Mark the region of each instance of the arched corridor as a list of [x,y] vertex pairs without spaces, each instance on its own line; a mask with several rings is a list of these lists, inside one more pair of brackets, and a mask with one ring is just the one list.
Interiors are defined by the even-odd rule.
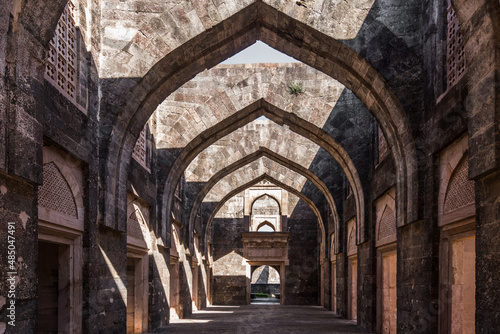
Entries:
[[4,0],[0,5],[0,245],[0,266],[4,278],[0,284],[0,333],[146,333],[233,332],[396,333],[489,333],[500,327],[500,244],[497,237],[500,231],[500,3],[495,0],[414,0],[286,1],[264,0],[119,0]]

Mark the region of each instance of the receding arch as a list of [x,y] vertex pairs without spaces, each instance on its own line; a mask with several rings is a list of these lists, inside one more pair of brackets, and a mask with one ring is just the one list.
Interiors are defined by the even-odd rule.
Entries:
[[282,212],[280,202],[273,196],[267,193],[265,193],[260,195],[253,200],[251,204],[251,214],[253,211],[253,207],[256,202],[266,196],[272,199],[278,206],[279,214],[283,213]]
[[[398,202],[397,211],[399,225],[417,218],[418,191],[417,172],[417,156],[408,119],[395,94],[383,77],[363,58],[353,50],[333,38],[323,34],[301,22],[292,18],[261,2],[258,2],[248,6],[226,20],[186,42],[182,47],[171,52],[156,64],[139,82],[133,89],[125,104],[114,106],[123,110],[116,121],[116,130],[110,138],[109,150],[108,171],[115,174],[116,178],[110,177],[105,188],[106,195],[111,196],[109,204],[113,201],[115,208],[109,207],[105,208],[105,219],[114,219],[114,214],[120,212],[122,197],[119,193],[125,181],[128,168],[117,168],[119,162],[127,164],[135,141],[143,125],[163,99],[202,70],[213,66],[251,44],[259,39],[280,51],[292,56],[340,81],[358,97],[377,119],[391,149],[396,166]],[[359,242],[366,240],[364,229],[359,229]],[[239,23],[230,31],[224,28],[232,23]],[[360,225],[365,218],[360,216]]]
[[190,216],[189,225],[191,231],[194,227],[195,218],[198,211],[204,198],[217,182],[225,176],[250,163],[262,157],[266,157],[304,176],[318,188],[324,195],[331,209],[334,224],[336,231],[339,227],[339,219],[337,209],[333,197],[325,184],[313,173],[306,168],[271,151],[264,147],[260,147],[259,150],[226,167],[214,175],[204,186],[198,194],[192,209]]
[[[170,212],[175,189],[173,185],[178,183],[184,170],[195,157],[199,153],[219,139],[259,117],[263,116],[280,125],[286,125],[293,131],[309,139],[327,151],[340,165],[353,189],[356,203],[357,216],[361,217],[359,221],[360,228],[356,230],[364,230],[365,205],[363,187],[355,166],[345,149],[328,134],[323,130],[291,113],[282,110],[261,99],[220,122],[217,126],[207,129],[189,143],[179,155],[174,163],[166,180],[162,204],[162,228],[166,229],[170,223]],[[270,156],[269,150],[260,150]],[[226,171],[222,168],[221,173]]]
[[[281,182],[266,174],[262,174],[262,175],[228,193],[217,205],[213,210],[206,224],[204,246],[207,251],[208,249],[208,245],[211,238],[211,228],[216,214],[229,199],[246,189],[264,180],[266,180],[302,199],[311,209],[316,215],[320,232],[320,252],[319,256],[320,266],[320,278],[324,278],[324,267],[323,263],[325,256],[325,244],[326,236],[324,226],[320,212],[313,202],[305,195],[293,188]],[[320,284],[320,304],[324,305],[324,284]]]
[[295,189],[281,182],[266,174],[262,174],[262,175],[247,183],[233,190],[226,195],[217,205],[213,210],[207,222],[205,232],[205,249],[207,249],[211,235],[211,227],[216,214],[228,200],[242,191],[264,180],[267,180],[279,187],[295,195],[304,201],[313,211],[317,217],[320,230],[321,237],[320,250],[321,254],[320,259],[322,259],[324,255],[325,247],[325,231],[323,223],[320,212],[313,202],[306,196]]

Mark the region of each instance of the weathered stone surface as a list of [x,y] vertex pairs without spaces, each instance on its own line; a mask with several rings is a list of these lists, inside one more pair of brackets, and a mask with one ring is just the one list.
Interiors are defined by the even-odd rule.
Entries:
[[[320,267],[327,255],[337,260],[337,312],[348,316],[348,272],[346,220],[366,221],[357,236],[357,323],[369,330],[377,329],[378,315],[375,201],[392,187],[396,188],[398,332],[446,332],[450,322],[442,308],[446,266],[444,231],[475,233],[476,290],[475,331],[487,334],[499,327],[498,247],[495,237],[499,231],[498,188],[499,175],[498,74],[500,3],[492,0],[453,0],[465,46],[467,72],[453,87],[446,86],[446,4],[442,1],[313,1],[121,1],[78,1],[78,94],[75,105],[44,79],[45,63],[57,21],[67,1],[5,1],[0,4],[0,205],[1,249],[6,249],[6,221],[15,222],[18,253],[17,328],[6,327],[6,282],[0,283],[0,332],[35,333],[39,295],[37,290],[38,188],[43,182],[43,145],[53,145],[81,165],[84,220],[81,240],[82,282],[82,333],[123,333],[126,327],[127,279],[127,191],[149,205],[151,244],[149,251],[149,276],[148,331],[168,324],[170,285],[178,284],[181,317],[191,314],[195,268],[200,271],[197,296],[210,298],[227,288],[235,293],[223,302],[242,302],[241,287],[247,284],[247,272],[216,284],[215,269],[206,245],[193,242],[205,237],[207,223],[216,209],[215,221],[223,220],[228,224],[214,225],[212,255],[233,254],[228,267],[238,264],[236,239],[223,239],[249,222],[241,210],[242,194],[217,207],[228,193],[248,185],[266,172],[301,197],[301,201],[290,195],[295,209],[287,221],[288,230],[298,238],[290,240],[291,263],[287,269],[288,291],[298,291],[285,299],[294,303],[318,304],[329,295],[330,278]],[[466,218],[451,210],[465,226],[454,220],[442,226],[440,209],[443,195],[439,158],[463,137],[468,143],[469,177],[475,185],[475,200]],[[339,224],[334,223],[331,197],[302,173],[264,158],[224,177],[199,207],[193,205],[201,185],[233,162],[255,153],[262,146],[305,168],[322,182],[336,202]],[[309,65],[213,66],[259,39]],[[266,115],[278,122],[257,133],[250,110],[237,124],[224,122],[256,101],[268,101]],[[138,135],[159,104],[168,116],[151,119],[144,165],[130,158]],[[170,265],[170,210],[179,221],[178,280],[174,283]],[[310,143],[316,138],[336,141],[351,163],[335,162],[329,150]],[[377,126],[381,127],[391,154],[377,163]],[[293,77],[304,81],[305,92],[297,96],[288,95],[286,85]],[[325,236],[335,232],[337,254],[323,251]],[[356,197],[348,196],[351,171],[359,176]],[[230,125],[241,130],[215,133],[214,137],[195,138],[208,129],[228,130]],[[186,146],[192,156],[182,157],[184,164],[174,164]],[[6,254],[0,256],[0,268],[6,273]],[[162,198],[167,193],[173,201],[172,207]],[[207,140],[212,146],[198,150]]]

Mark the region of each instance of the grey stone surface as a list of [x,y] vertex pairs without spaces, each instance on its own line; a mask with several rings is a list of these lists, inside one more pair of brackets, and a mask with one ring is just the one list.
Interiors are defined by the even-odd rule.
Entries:
[[186,333],[190,332],[203,333],[300,333],[341,333],[345,334],[358,333],[369,333],[358,327],[354,321],[341,319],[332,312],[319,307],[307,306],[254,305],[236,307],[226,306],[213,306],[199,312],[195,312],[190,318],[172,322],[170,326],[156,331],[153,333]]

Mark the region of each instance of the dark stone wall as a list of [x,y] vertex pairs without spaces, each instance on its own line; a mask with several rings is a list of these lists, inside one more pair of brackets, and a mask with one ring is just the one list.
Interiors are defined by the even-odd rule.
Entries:
[[84,271],[84,277],[87,277],[88,283],[88,289],[87,294],[84,298],[84,332],[95,333],[103,332],[112,333],[122,333],[126,331],[126,323],[121,320],[126,319],[126,306],[121,296],[121,292],[116,282],[110,267],[108,261],[112,264],[122,282],[126,285],[126,263],[127,259],[126,248],[126,234],[108,228],[100,225],[91,240],[95,242],[89,250],[89,256],[91,260],[87,267],[89,271]]
[[371,330],[374,330],[374,325],[376,322],[376,302],[377,298],[376,289],[376,254],[373,246],[374,242],[371,241],[358,245],[358,283],[357,306],[358,317],[357,318],[358,324],[364,328]]
[[320,281],[318,230],[318,225],[317,218],[307,204],[300,199],[288,220],[288,231],[290,234],[288,249],[289,265],[285,267],[285,304],[290,305],[319,305],[320,291],[319,285]]

